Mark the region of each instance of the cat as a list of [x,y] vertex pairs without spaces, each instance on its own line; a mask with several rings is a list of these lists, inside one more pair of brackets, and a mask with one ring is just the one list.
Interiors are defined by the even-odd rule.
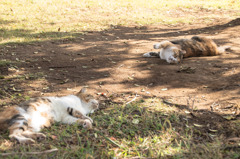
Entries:
[[198,36],[194,36],[190,39],[180,39],[168,41],[163,41],[154,45],[154,49],[160,49],[160,52],[150,52],[143,54],[143,57],[159,57],[164,60],[171,64],[173,63],[178,64],[176,63],[181,63],[183,58],[189,57],[206,56],[213,56],[218,55],[225,52],[228,49],[230,49],[230,46],[224,46],[218,47],[214,41],[205,37]]
[[39,133],[42,128],[51,126],[52,123],[57,122],[61,122],[67,124],[71,124],[76,123],[80,124],[85,128],[92,128],[92,124],[93,120],[86,115],[94,112],[94,110],[98,109],[99,105],[98,101],[96,100],[90,95],[86,93],[86,88],[82,88],[76,95],[71,95],[60,97],[46,97],[34,98],[20,104],[18,106],[6,108],[3,112],[0,113],[0,130],[9,130],[9,138],[17,140],[20,143],[24,143],[28,144],[35,143],[35,140],[41,140],[47,138],[43,133]]

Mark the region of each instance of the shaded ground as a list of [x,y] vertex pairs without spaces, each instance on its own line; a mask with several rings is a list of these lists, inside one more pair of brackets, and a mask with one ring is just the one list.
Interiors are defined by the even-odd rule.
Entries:
[[[17,100],[13,103],[10,99],[25,96],[37,96],[64,95],[74,93],[84,86],[89,88],[90,92],[97,94],[95,95],[104,94],[111,102],[125,103],[131,100],[136,94],[137,98],[156,97],[162,98],[168,105],[177,104],[181,110],[193,110],[201,116],[200,122],[205,122],[212,118],[212,126],[217,121],[222,122],[226,120],[223,116],[233,115],[233,119],[238,116],[240,87],[240,36],[239,32],[240,28],[240,18],[233,21],[218,22],[210,26],[201,25],[175,26],[176,27],[166,26],[128,27],[112,26],[112,29],[100,32],[94,32],[90,31],[83,35],[79,35],[79,38],[59,41],[48,41],[39,43],[29,44],[10,45],[0,48],[0,58],[10,61],[15,61],[16,63],[0,67],[1,75],[8,75],[5,79],[0,79],[0,83],[2,87],[1,93],[3,106],[16,104]],[[142,54],[153,50],[152,45],[156,42],[167,39],[184,38],[189,38],[195,35],[206,36],[213,39],[220,45],[232,45],[232,50],[220,56],[210,57],[196,57],[185,59],[182,64],[176,65],[170,65],[164,61],[156,58],[143,58]],[[194,105],[187,104],[187,101],[194,101]],[[225,127],[228,127],[227,121]]]

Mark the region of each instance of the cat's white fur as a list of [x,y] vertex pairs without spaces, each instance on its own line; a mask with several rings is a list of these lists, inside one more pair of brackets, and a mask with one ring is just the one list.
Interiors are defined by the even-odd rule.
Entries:
[[[176,59],[173,55],[174,55],[173,49],[176,49],[174,48],[178,49],[175,46],[171,46],[166,48],[163,48],[161,47],[167,43],[169,43],[169,41],[163,41],[159,43],[157,43],[153,45],[154,49],[159,49],[160,47],[160,50],[159,55],[160,59],[165,60],[169,63],[178,63],[177,57]],[[150,52],[143,54],[143,57],[153,57],[150,54]]]
[[[39,132],[41,130],[41,126],[45,123],[47,119],[40,114],[43,113],[47,113],[50,118],[54,118],[52,119],[57,122],[61,122],[66,124],[70,124],[74,123],[79,119],[72,116],[66,111],[68,107],[71,107],[79,111],[84,115],[86,115],[93,112],[94,111],[88,108],[90,108],[88,103],[83,103],[77,96],[73,95],[68,95],[70,96],[58,97],[47,97],[51,102],[50,107],[47,103],[42,103],[41,106],[35,107],[37,110],[30,111],[29,109],[27,113],[23,108],[19,107],[18,106],[18,110],[22,113],[19,113],[24,116],[27,120],[31,118],[31,121],[30,126],[34,129],[31,129],[35,132]],[[92,98],[90,102],[94,104],[98,104],[99,103],[95,100],[93,99]],[[92,122],[91,118],[90,121]]]
[[80,112],[85,116],[90,113],[93,113],[94,109],[98,108],[99,104],[97,100],[93,99],[91,99],[87,102],[74,95],[67,95],[69,96],[59,97],[44,97],[52,102],[43,102],[37,103],[35,103],[39,105],[35,106],[32,106],[27,109],[27,112],[24,108],[20,107],[16,107],[16,110],[18,110],[19,114],[23,116],[25,118],[18,120],[17,121],[17,125],[16,123],[15,127],[24,127],[24,123],[27,119],[28,123],[28,130],[14,129],[13,132],[8,137],[17,139],[20,143],[34,143],[35,141],[31,138],[33,135],[38,136],[45,138],[45,135],[41,133],[36,133],[38,132],[42,129],[45,124],[51,120],[57,122],[61,122],[67,124],[79,123],[83,123],[83,127],[91,127],[93,120],[89,117],[86,118],[88,119],[80,119],[75,117],[71,115],[67,112],[67,108],[70,107]]

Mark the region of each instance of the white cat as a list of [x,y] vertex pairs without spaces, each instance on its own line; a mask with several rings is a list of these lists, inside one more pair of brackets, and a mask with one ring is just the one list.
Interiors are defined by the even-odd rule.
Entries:
[[47,136],[38,132],[44,127],[49,127],[52,123],[56,122],[60,122],[68,124],[78,123],[82,125],[86,128],[91,128],[93,120],[89,117],[85,115],[92,113],[97,109],[99,105],[98,101],[94,99],[91,95],[86,94],[86,89],[84,88],[75,95],[71,95],[60,97],[44,97],[32,99],[20,104],[19,106],[6,108],[6,110],[0,113],[0,130],[4,130],[8,129],[10,134],[9,135],[10,138],[15,139],[20,143],[35,143],[34,139],[43,139]]

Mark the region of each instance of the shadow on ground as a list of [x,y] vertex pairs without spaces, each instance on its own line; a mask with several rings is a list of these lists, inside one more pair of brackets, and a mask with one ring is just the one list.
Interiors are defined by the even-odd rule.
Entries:
[[[171,96],[178,98],[182,96],[196,95],[205,96],[223,101],[228,101],[236,98],[239,93],[239,58],[240,60],[237,38],[238,40],[239,18],[224,24],[217,24],[213,26],[193,28],[193,26],[188,26],[171,28],[166,26],[158,27],[131,27],[113,26],[112,29],[100,32],[89,31],[83,34],[76,34],[74,39],[66,39],[54,41],[48,41],[26,44],[8,44],[1,47],[1,59],[17,62],[18,69],[12,70],[12,75],[5,79],[1,79],[1,83],[6,85],[6,91],[12,91],[8,85],[15,84],[15,89],[33,93],[31,95],[37,96],[42,93],[51,95],[51,92],[63,94],[70,93],[65,89],[78,89],[83,86],[87,86],[96,93],[102,92],[109,93],[120,93],[131,92],[143,95],[156,96],[162,97]],[[156,58],[142,58],[142,54],[152,50],[152,43],[166,39],[189,38],[194,35],[200,35],[212,37],[218,43],[222,45],[231,45],[234,49],[226,54],[220,56],[210,57],[197,57],[185,59],[181,65],[169,65],[166,62]],[[192,72],[183,72],[181,68],[189,68],[193,70]],[[213,103],[213,100],[203,102],[205,106]],[[43,33],[47,36],[56,33]],[[183,101],[174,101],[179,103],[183,104]],[[168,91],[162,91],[166,87]],[[37,37],[42,35],[33,35]],[[232,102],[237,103],[237,101]]]

